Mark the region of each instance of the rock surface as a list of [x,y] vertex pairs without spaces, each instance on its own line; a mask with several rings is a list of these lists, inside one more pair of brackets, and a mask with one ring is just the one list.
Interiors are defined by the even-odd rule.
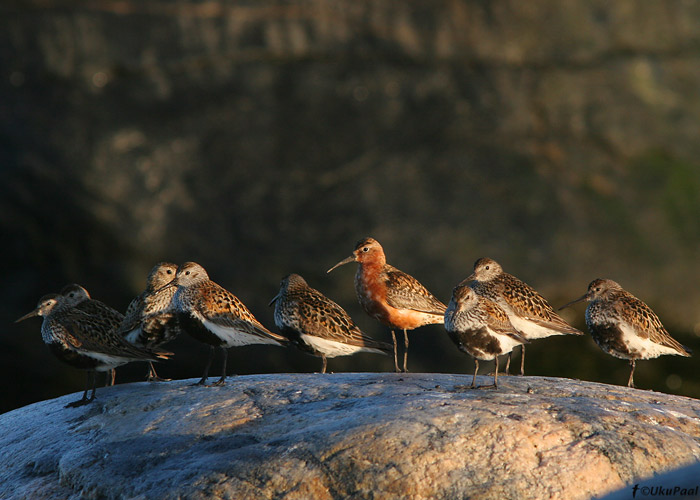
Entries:
[[628,500],[631,498],[638,498],[643,500],[650,497],[656,500],[660,498],[683,498],[696,499],[700,498],[700,462],[695,464],[670,471],[640,482],[629,485],[604,497],[602,500]]
[[94,404],[73,410],[62,407],[79,396],[75,394],[31,405],[0,416],[0,498],[320,498],[587,498],[616,490],[651,475],[700,460],[700,401],[658,393],[556,378],[503,377],[501,389],[467,389],[469,375],[380,373],[376,374],[301,374],[238,376],[222,388],[194,387],[191,379],[159,384],[135,383],[101,390]]

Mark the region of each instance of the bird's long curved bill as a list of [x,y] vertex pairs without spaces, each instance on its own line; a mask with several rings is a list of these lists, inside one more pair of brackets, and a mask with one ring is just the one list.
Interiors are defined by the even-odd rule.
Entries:
[[329,273],[338,267],[345,264],[356,261],[354,255],[351,255],[351,256],[339,262],[327,271],[327,273]]
[[457,286],[462,286],[467,285],[472,281],[476,280],[476,277],[474,273],[473,273],[461,281]]
[[268,305],[268,307],[272,306],[280,297],[282,292],[280,291],[279,293],[272,298]]
[[584,295],[562,306],[557,309],[560,310],[561,310],[570,306],[576,303],[586,300],[588,296],[588,294],[584,294]]
[[32,317],[38,316],[39,314],[39,310],[38,308],[26,314],[15,321],[15,323],[17,323]]

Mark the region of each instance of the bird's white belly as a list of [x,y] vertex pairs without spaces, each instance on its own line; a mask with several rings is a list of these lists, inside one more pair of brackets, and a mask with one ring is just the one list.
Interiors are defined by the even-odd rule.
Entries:
[[137,327],[129,332],[125,335],[124,334],[124,339],[133,344],[137,344],[138,340],[138,338],[141,332],[141,328]]
[[279,345],[278,342],[271,338],[251,334],[233,327],[219,325],[203,318],[203,325],[209,330],[224,341],[227,347],[235,347],[256,344],[264,344]]
[[622,340],[626,345],[633,357],[640,359],[648,359],[655,358],[662,355],[672,354],[676,355],[680,354],[675,349],[655,343],[648,338],[643,338],[636,334],[635,330],[625,323],[621,323],[619,327],[623,334]]
[[106,354],[99,353],[93,352],[87,352],[81,351],[81,354],[90,357],[99,361],[103,364],[95,368],[96,371],[108,371],[112,369],[125,364],[130,361],[134,361],[137,359],[130,359],[123,357],[119,357]]
[[317,337],[305,334],[301,334],[300,337],[305,343],[323,354],[327,357],[332,357],[348,355],[363,351],[372,352],[381,352],[375,349],[359,346],[349,345],[344,343]]
[[531,340],[543,338],[555,335],[563,335],[563,333],[537,324],[525,318],[521,317],[509,312],[508,316],[511,323],[520,334],[526,339]]

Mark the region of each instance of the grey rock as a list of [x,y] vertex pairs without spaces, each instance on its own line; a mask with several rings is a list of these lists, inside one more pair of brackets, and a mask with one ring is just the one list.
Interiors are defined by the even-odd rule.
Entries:
[[358,374],[284,374],[235,377],[223,388],[190,386],[194,379],[155,384],[143,382],[102,389],[93,404],[73,410],[63,407],[75,394],[31,405],[0,415],[0,498],[7,498],[399,498],[590,498],[632,485],[654,474],[694,462],[700,458],[700,401],[647,391],[565,379],[534,377],[502,377],[501,389],[467,389],[471,375],[362,373]]

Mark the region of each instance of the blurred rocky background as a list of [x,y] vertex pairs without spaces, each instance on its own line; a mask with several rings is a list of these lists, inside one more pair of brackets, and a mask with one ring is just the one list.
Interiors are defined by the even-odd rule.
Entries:
[[[147,273],[156,261],[198,261],[215,281],[237,294],[264,324],[274,327],[269,303],[282,276],[294,271],[346,308],[366,333],[387,340],[388,331],[362,313],[353,291],[354,264],[325,275],[328,268],[350,254],[357,239],[371,234],[384,245],[390,263],[415,276],[445,302],[478,257],[489,256],[543,293],[556,307],[583,294],[592,278],[611,277],[652,306],[676,339],[700,352],[700,160],[700,4],[695,0],[534,2],[504,1],[255,1],[11,0],[0,5],[0,225],[4,270],[0,304],[1,411],[81,389],[84,375],[53,360],[40,339],[39,320],[12,323],[34,307],[39,297],[70,282],[82,283],[95,297],[121,310],[142,290]],[[626,362],[603,354],[588,337],[543,339],[528,348],[527,373],[624,384],[630,371]],[[450,343],[443,329],[433,325],[412,332],[409,367],[412,371],[470,372],[473,363]],[[699,397],[698,356],[688,359],[668,357],[639,363],[634,379],[640,387]],[[318,370],[321,361],[290,349],[249,347],[231,350],[230,371],[237,374]],[[159,374],[173,378],[200,377],[207,349],[186,337],[169,345],[176,359],[159,367]],[[390,371],[392,360],[368,354],[329,360],[331,371]],[[146,366],[119,368],[116,381],[142,380]],[[568,320],[583,329],[584,304],[565,312]]]

